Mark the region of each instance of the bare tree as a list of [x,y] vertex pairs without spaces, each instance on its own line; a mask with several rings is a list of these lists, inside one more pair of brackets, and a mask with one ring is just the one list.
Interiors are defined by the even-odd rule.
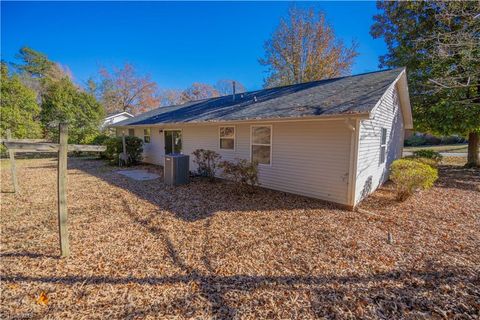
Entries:
[[98,94],[107,112],[112,112],[127,111],[133,114],[141,113],[160,106],[160,98],[158,95],[158,87],[156,83],[150,79],[148,75],[141,76],[137,74],[133,65],[127,63],[121,68],[114,68],[110,71],[105,68],[101,68],[99,72],[101,80],[98,86]]
[[214,88],[218,91],[221,96],[229,95],[233,94],[233,82],[235,82],[235,89],[236,93],[242,93],[246,91],[245,86],[240,82],[235,80],[227,79],[220,79],[222,80],[218,80],[214,86]]
[[205,99],[209,98],[218,97],[220,96],[220,93],[214,88],[211,85],[203,83],[196,82],[182,92],[182,102],[186,102],[191,101]]
[[163,106],[168,106],[181,104],[183,101],[182,97],[183,93],[182,91],[174,89],[164,89],[160,91],[160,105]]
[[356,43],[352,43],[350,47],[346,47],[343,42],[335,36],[333,28],[326,21],[325,15],[321,12],[316,13],[313,9],[300,9],[293,7],[289,9],[287,19],[281,19],[280,23],[270,39],[265,42],[265,57],[259,60],[261,64],[269,67],[268,76],[265,80],[265,87],[269,87],[293,84],[341,76],[349,73],[355,58],[358,54],[356,50]]

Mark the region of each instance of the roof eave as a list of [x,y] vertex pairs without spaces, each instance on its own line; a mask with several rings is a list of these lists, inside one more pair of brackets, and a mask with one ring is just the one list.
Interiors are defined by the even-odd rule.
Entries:
[[304,117],[293,117],[263,118],[248,119],[236,120],[223,120],[201,121],[179,122],[161,122],[150,124],[122,124],[122,122],[117,123],[110,126],[111,127],[145,127],[158,126],[181,125],[197,125],[218,124],[239,123],[262,122],[287,122],[310,121],[342,120],[351,118],[360,119],[367,119],[370,117],[370,113],[349,113],[347,114],[339,114],[318,116]]

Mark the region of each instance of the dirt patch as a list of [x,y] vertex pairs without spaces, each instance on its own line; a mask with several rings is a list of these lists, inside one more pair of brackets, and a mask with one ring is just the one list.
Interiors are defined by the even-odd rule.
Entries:
[[[38,159],[19,164],[19,182],[22,194],[1,193],[1,318],[85,318],[92,319],[181,318],[255,319],[266,318],[452,318],[456,316],[471,318],[480,317],[480,192],[476,191],[479,181],[480,172],[452,166],[441,166],[440,180],[432,190],[418,194],[403,203],[394,202],[392,187],[386,186],[367,199],[361,207],[376,214],[343,211],[321,201],[262,189],[253,194],[238,194],[229,182],[212,183],[196,180],[186,186],[168,187],[159,180],[135,181],[114,173],[118,169],[93,160],[69,159],[68,182],[68,202],[71,258],[59,260],[56,215],[56,169],[54,160]],[[9,171],[2,165],[2,193],[9,189]],[[136,167],[161,175],[161,169],[154,166]],[[387,244],[387,232],[393,235],[394,245]]]

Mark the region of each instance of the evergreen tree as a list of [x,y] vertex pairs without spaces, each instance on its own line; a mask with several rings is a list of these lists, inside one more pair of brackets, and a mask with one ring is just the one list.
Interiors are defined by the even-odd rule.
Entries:
[[10,75],[7,65],[2,62],[1,67],[1,81],[0,126],[0,134],[4,138],[6,129],[10,129],[14,138],[39,138],[43,135],[39,118],[40,108],[36,101],[36,96],[35,92],[24,85],[20,80],[19,75]]
[[85,92],[81,92],[68,78],[51,83],[43,97],[41,115],[42,122],[45,126],[48,138],[52,139],[56,139],[58,132],[58,122],[67,122],[69,126],[69,143],[88,143],[98,134],[101,121],[104,116],[104,112],[103,108],[97,101],[94,96]]
[[36,92],[37,98],[37,102],[41,104],[42,97],[50,83],[60,80],[66,77],[71,78],[71,76],[67,68],[63,68],[60,64],[52,61],[43,53],[28,47],[22,47],[16,57],[22,62],[14,65],[21,80],[24,84]]
[[408,2],[378,2],[377,7],[383,12],[374,17],[375,22],[371,29],[372,36],[376,38],[383,37],[388,47],[388,53],[380,58],[380,67],[393,67],[406,66],[413,109],[415,126],[417,130],[446,135],[458,133],[469,137],[468,166],[480,166],[479,153],[480,113],[480,19],[478,15],[480,7],[476,1],[467,2],[410,1]]
[[68,72],[62,68],[59,64],[52,61],[43,53],[28,47],[22,47],[16,57],[22,61],[22,64],[16,64],[17,69],[21,72],[28,74],[31,78],[39,78],[43,79],[48,78],[54,80],[59,80],[65,77],[69,76]]

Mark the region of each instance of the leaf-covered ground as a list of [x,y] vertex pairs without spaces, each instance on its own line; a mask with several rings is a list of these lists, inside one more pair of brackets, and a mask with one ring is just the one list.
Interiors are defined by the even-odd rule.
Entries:
[[[211,183],[199,181],[178,188],[166,187],[159,181],[134,181],[115,173],[115,169],[100,161],[70,158],[68,174],[68,200],[71,255],[68,259],[58,259],[56,203],[56,162],[52,159],[20,160],[18,166],[21,194],[10,194],[10,177],[6,165],[2,164],[0,276],[1,280],[0,319],[46,318],[55,319],[184,319],[189,318],[248,319],[359,318],[402,319],[406,318],[461,319],[479,319],[480,312],[480,171],[451,165],[441,167],[441,178],[433,189],[416,195],[403,203],[394,202],[391,187],[387,185],[365,201],[360,212],[343,211],[317,200],[261,189],[254,194],[238,195],[227,182]],[[387,243],[387,232],[393,235],[393,244]],[[161,173],[155,166],[144,166],[149,170]]]

